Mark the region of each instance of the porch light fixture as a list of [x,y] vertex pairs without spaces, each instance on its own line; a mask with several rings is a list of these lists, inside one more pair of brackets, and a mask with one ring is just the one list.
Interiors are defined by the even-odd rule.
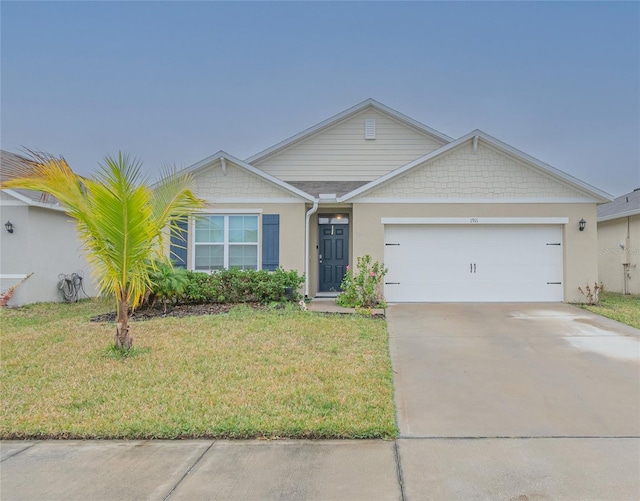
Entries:
[[13,225],[9,219],[5,224],[5,228],[8,233],[13,233],[14,231]]
[[584,230],[586,226],[586,221],[583,219],[582,218],[579,222],[579,231],[584,231]]

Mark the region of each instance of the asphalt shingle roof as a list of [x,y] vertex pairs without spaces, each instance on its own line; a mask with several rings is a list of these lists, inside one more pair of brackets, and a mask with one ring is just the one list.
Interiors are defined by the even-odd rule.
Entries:
[[598,206],[597,211],[598,221],[603,220],[615,219],[617,217],[623,217],[640,214],[640,188],[637,188],[636,190],[616,198],[611,202]]
[[[0,182],[4,182],[12,179],[19,168],[22,170],[26,167],[30,167],[33,163],[29,159],[5,150],[0,150]],[[51,205],[58,205],[59,201],[54,197],[44,192],[31,190],[17,189],[12,188],[11,190],[35,202],[43,203]]]

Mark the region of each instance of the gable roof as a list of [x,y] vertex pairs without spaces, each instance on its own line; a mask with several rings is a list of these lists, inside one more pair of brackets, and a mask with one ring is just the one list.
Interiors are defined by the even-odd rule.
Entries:
[[221,150],[220,151],[186,168],[182,172],[194,175],[210,166],[210,164],[218,160],[230,161],[236,166],[246,170],[268,182],[277,186],[291,193],[308,201],[314,202],[314,197],[294,186],[273,176],[225,152]]
[[597,208],[597,218],[598,222],[602,222],[619,218],[632,216],[640,214],[640,187],[631,192],[616,198],[611,202],[602,205]]
[[366,109],[370,108],[376,110],[393,118],[405,125],[445,143],[453,142],[452,138],[374,100],[370,98],[315,125],[289,138],[246,159],[246,163],[252,163],[259,162],[295,144],[305,140],[317,133],[333,126],[339,122],[349,118]]
[[477,129],[469,133],[397,169],[346,194],[338,199],[339,203],[349,200],[389,181],[428,161],[441,156],[469,141],[477,141],[481,139],[506,154],[510,155],[531,165],[543,173],[566,183],[592,196],[601,203],[610,201],[614,198],[605,192],[594,187],[527,154],[499,140],[480,130]]

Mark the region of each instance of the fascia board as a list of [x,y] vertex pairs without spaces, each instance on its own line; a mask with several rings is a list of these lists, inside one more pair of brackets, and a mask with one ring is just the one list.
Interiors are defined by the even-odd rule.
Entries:
[[425,162],[444,154],[449,151],[459,146],[473,136],[469,134],[468,135],[447,144],[438,149],[433,151],[378,178],[344,195],[338,199],[339,202],[343,202],[351,198],[355,197],[380,185],[400,175]]
[[262,151],[246,159],[246,163],[252,163],[261,160],[298,142],[309,137],[318,132],[334,125],[342,120],[358,113],[368,107],[371,107],[392,116],[396,119],[422,132],[430,135],[442,141],[451,142],[452,138],[380,103],[370,98],[321,122]]
[[476,129],[454,141],[415,160],[349,193],[338,199],[342,202],[359,195],[386,182],[391,179],[402,174],[419,165],[445,154],[477,136],[491,145],[516,158],[532,165],[541,171],[570,184],[596,198],[600,204],[614,200],[611,195],[588,184],[545,163],[487,134],[480,130]]
[[309,201],[314,202],[314,197],[290,184],[275,177],[231,155],[225,153],[224,155],[226,159],[241,167],[270,182]]
[[613,200],[613,196],[585,182],[531,156],[501,141],[478,129],[467,135],[472,137],[476,135],[483,139],[494,146],[499,148],[515,157],[533,165],[542,171],[547,173],[573,185],[577,188],[581,189],[598,198],[601,203],[609,202]]
[[636,209],[630,211],[622,212],[601,217],[597,217],[597,222],[604,222],[617,219],[629,217],[637,215],[640,215],[640,209]]
[[67,212],[64,208],[58,204],[54,205],[41,202],[35,201],[13,190],[9,189],[2,189],[3,192],[32,207],[37,207],[52,210],[63,212]]
[[221,150],[215,154],[200,161],[186,168],[182,173],[189,173],[193,175],[199,171],[204,169],[214,162],[223,158],[269,182],[304,199],[313,202],[314,198],[305,192],[257,168]]
[[[223,156],[224,152],[221,150],[216,153],[185,168],[178,171],[181,174],[195,174],[201,169],[207,166]],[[157,187],[163,183],[166,178],[165,176],[157,181],[151,184],[151,188],[155,189]]]
[[[212,163],[220,158],[225,155],[225,151],[220,150],[212,155],[191,165],[180,171],[180,173],[185,173],[194,174],[201,169],[208,166]],[[156,184],[163,182],[161,180]]]
[[370,98],[371,106],[394,117],[400,121],[412,126],[421,132],[426,133],[444,142],[449,143],[455,139],[430,127],[381,103]]

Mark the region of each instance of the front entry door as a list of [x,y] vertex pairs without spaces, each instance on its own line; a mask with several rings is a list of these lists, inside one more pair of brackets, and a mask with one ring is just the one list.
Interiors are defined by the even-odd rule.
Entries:
[[319,224],[319,230],[320,234],[319,239],[319,292],[338,292],[348,264],[348,224]]

